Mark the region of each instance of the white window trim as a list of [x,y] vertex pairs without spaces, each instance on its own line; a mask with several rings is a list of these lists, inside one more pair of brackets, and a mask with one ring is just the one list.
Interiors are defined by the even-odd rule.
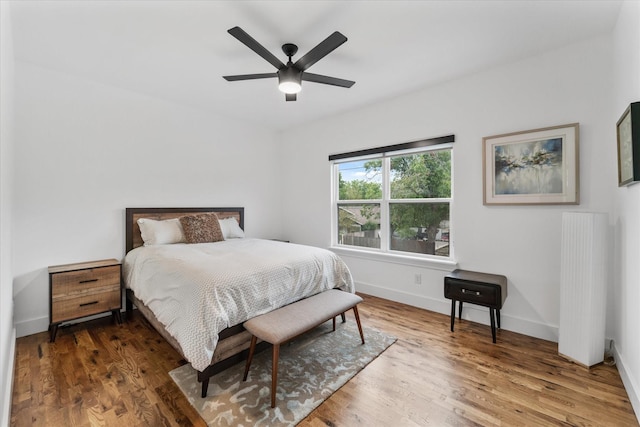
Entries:
[[422,268],[427,268],[436,270],[451,271],[458,267],[458,263],[454,258],[439,257],[416,254],[413,257],[410,253],[396,252],[398,251],[388,252],[382,252],[374,249],[360,248],[344,245],[337,245],[329,248],[332,251],[339,255],[372,261],[383,262]]
[[[453,150],[453,144],[449,143],[434,146],[366,156],[340,159],[330,162],[331,172],[332,197],[331,204],[331,250],[342,255],[369,260],[380,261],[449,271],[457,266],[453,246],[455,230],[451,217],[454,205]],[[395,203],[437,203],[440,202],[448,202],[450,207],[450,216],[449,220],[454,233],[449,235],[449,257],[389,250],[389,243],[388,234],[389,205]],[[390,170],[390,158],[410,154],[443,150],[451,150],[451,198],[420,199],[391,199],[389,178]],[[381,239],[380,249],[338,244],[337,239],[338,234],[337,207],[340,202],[347,204],[380,204],[380,234],[386,237]],[[339,164],[359,160],[380,158],[383,162],[383,190],[383,199],[340,201],[338,184],[339,180]]]

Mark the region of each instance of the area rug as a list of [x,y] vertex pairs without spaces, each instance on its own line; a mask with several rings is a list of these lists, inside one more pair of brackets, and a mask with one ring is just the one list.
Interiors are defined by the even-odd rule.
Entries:
[[336,331],[332,333],[332,322],[328,322],[287,344],[281,346],[280,350],[278,383],[276,397],[276,408],[270,408],[271,368],[271,352],[270,348],[255,355],[251,367],[247,381],[243,383],[244,363],[240,363],[212,377],[206,398],[200,398],[201,384],[197,382],[195,370],[188,363],[168,373],[209,426],[294,426],[303,419],[314,409],[397,340],[371,328],[363,327],[366,344],[362,345],[355,321],[350,317],[345,324],[337,320]]

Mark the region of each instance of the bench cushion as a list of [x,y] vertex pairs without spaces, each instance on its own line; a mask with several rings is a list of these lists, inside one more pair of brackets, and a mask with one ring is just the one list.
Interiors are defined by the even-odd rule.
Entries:
[[268,313],[250,319],[243,324],[248,331],[261,340],[274,344],[280,344],[293,338],[352,308],[363,301],[360,296],[344,291],[332,289],[298,301]]

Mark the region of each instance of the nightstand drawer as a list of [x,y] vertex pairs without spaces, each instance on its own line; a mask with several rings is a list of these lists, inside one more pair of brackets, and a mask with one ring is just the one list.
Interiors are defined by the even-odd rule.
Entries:
[[120,287],[120,265],[104,267],[81,270],[52,274],[52,297],[54,300],[60,297],[79,295],[83,294],[107,287]]
[[121,295],[118,283],[115,288],[111,290],[90,293],[86,293],[80,296],[63,298],[54,301],[52,309],[52,322],[60,322],[113,310],[121,308]]
[[486,285],[447,278],[445,281],[445,298],[463,301],[481,305],[494,306],[501,307],[500,286]]

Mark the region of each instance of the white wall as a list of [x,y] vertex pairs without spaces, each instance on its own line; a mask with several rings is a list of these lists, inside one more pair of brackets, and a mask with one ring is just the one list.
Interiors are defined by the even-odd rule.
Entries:
[[13,167],[14,127],[13,123],[14,113],[14,69],[13,48],[9,2],[0,2],[0,426],[8,426],[10,414],[10,398],[13,374],[13,365],[15,346],[15,332],[13,321],[14,306],[12,295],[12,253],[11,213],[13,194]]
[[[615,209],[614,222],[616,227],[615,260],[615,288],[612,294],[614,301],[612,312],[614,316],[614,335],[616,355],[620,372],[636,414],[640,414],[640,335],[637,328],[640,323],[640,282],[640,183],[627,187],[615,188]],[[622,6],[619,18],[614,34],[614,43],[613,114],[609,116],[609,121],[614,124],[628,105],[632,102],[640,102],[640,1],[626,1]],[[611,125],[609,139],[615,139],[615,127]]]
[[106,258],[122,258],[124,254],[124,207],[163,206],[245,206],[247,235],[257,237],[279,237],[281,229],[280,176],[275,136],[266,130],[251,128],[244,124],[135,93],[82,80],[75,77],[16,61],[16,137],[19,142],[15,148],[15,201],[13,210],[15,319],[18,337],[47,329],[49,308],[47,266]]
[[[559,305],[561,215],[563,211],[609,211],[613,200],[611,191],[615,178],[615,145],[611,137],[611,123],[607,122],[611,101],[611,39],[603,36],[520,62],[503,66],[385,102],[356,112],[325,120],[288,132],[284,136],[283,156],[288,160],[285,179],[285,194],[294,196],[285,200],[285,236],[293,241],[326,247],[330,245],[330,168],[327,158],[329,154],[454,134],[454,201],[451,236],[460,268],[502,274],[509,278],[508,297],[502,311],[502,328],[557,341]],[[580,122],[581,203],[577,206],[488,207],[482,205],[482,137],[491,135],[564,124]],[[443,278],[445,271],[418,264],[408,265],[374,261],[342,255],[351,269],[360,291],[449,314],[450,302],[443,297]],[[488,311],[469,305],[463,316],[488,324]],[[414,276],[422,273],[422,285],[414,285]]]

